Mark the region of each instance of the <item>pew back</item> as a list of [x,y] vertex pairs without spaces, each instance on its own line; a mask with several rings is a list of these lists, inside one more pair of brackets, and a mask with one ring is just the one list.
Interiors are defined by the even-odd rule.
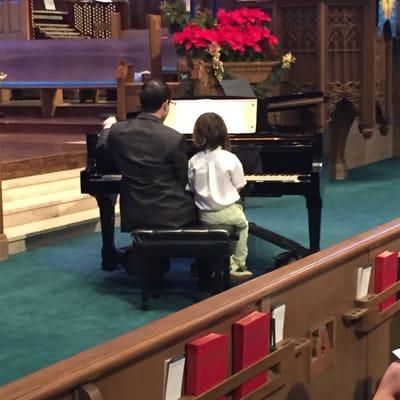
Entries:
[[[399,319],[397,315],[398,302],[382,313],[375,313],[373,301],[356,302],[357,268],[372,263],[376,254],[384,250],[398,251],[400,244],[400,218],[388,223],[300,260],[141,328],[0,388],[0,398],[11,400],[46,399],[104,399],[164,399],[164,360],[184,353],[186,344],[192,339],[209,332],[226,333],[231,344],[232,323],[254,310],[268,311],[279,304],[286,304],[284,339],[280,346],[252,370],[234,375],[209,393],[195,399],[216,399],[222,393],[227,393],[261,368],[275,366],[273,376],[262,390],[251,398],[263,398],[273,392],[273,399],[369,399],[390,360],[391,349],[399,344]],[[400,289],[398,283],[374,302]],[[232,354],[229,349],[227,365],[231,365]]]

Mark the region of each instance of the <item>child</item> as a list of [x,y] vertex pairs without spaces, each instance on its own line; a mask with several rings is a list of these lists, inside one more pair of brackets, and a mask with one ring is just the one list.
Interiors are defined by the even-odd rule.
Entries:
[[211,225],[226,224],[234,226],[238,229],[239,236],[230,265],[230,274],[233,279],[249,279],[253,274],[246,268],[248,227],[248,223],[242,207],[238,202],[240,199],[239,192],[246,184],[242,165],[238,158],[230,150],[230,144],[226,126],[222,118],[214,113],[205,113],[200,116],[195,123],[193,135],[194,144],[202,150],[189,160],[188,177],[188,187],[194,193],[195,203],[199,210],[199,218],[204,224]]

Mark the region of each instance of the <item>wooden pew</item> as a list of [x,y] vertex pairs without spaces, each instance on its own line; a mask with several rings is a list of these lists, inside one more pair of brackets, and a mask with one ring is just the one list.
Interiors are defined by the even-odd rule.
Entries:
[[[126,119],[129,113],[137,112],[140,107],[139,92],[143,82],[133,82],[133,70],[132,65],[125,62],[126,61],[121,61],[115,72],[115,76],[117,84],[117,119],[121,121]],[[179,82],[167,82],[171,89],[174,97],[177,93],[179,88]]]
[[[142,84],[141,82],[133,82],[134,73],[132,67],[132,65],[122,60],[115,71],[115,76],[117,83],[117,120],[125,120],[128,114],[139,110],[139,91]],[[159,79],[163,79],[165,78],[162,71],[162,56],[161,33],[161,19],[160,15],[148,15],[147,17],[149,29],[149,51],[150,59],[151,77]],[[175,96],[179,89],[179,82],[169,81],[167,82]]]
[[0,163],[0,260],[4,260],[8,258],[9,252],[8,240],[7,237],[4,232],[4,221],[3,210],[2,189],[2,182],[3,178],[2,174],[2,170],[1,161]]
[[[130,35],[119,39],[101,40],[93,39],[89,41],[85,40],[64,41],[46,40],[24,41],[5,41],[0,48],[0,57],[5,58],[1,69],[9,75],[0,85],[0,102],[10,102],[11,90],[22,89],[39,89],[43,117],[53,117],[58,105],[63,104],[62,89],[81,89],[95,91],[99,89],[116,89],[116,83],[112,76],[115,66],[119,60],[123,59],[134,65],[138,71],[151,70],[154,77],[161,77],[162,56],[161,49],[161,17],[157,16],[149,16],[149,29],[140,31],[136,30],[129,31]],[[165,56],[164,63],[169,69],[174,69],[176,57],[172,49],[172,53]],[[164,44],[168,50],[172,45],[166,39]],[[16,48],[20,49],[17,53],[12,50]],[[33,71],[31,65],[36,65]]]
[[[286,304],[286,313],[283,342],[266,358],[224,381],[206,394],[197,397],[183,396],[182,400],[210,400],[230,391],[258,372],[273,366],[275,372],[264,387],[248,398],[261,399],[273,392],[273,399],[307,399],[311,400],[330,399],[370,399],[390,359],[391,350],[400,343],[398,310],[399,301],[380,314],[376,309],[376,303],[400,288],[399,282],[378,296],[367,297],[356,303],[357,269],[374,261],[376,255],[385,250],[399,251],[400,245],[400,218],[392,221],[248,282],[84,352],[0,388],[0,398],[10,400],[80,400],[84,399],[101,400],[163,399],[165,360],[184,353],[186,344],[192,339],[210,332],[226,333],[231,341],[232,323],[254,310],[268,311],[279,304]],[[231,365],[232,355],[229,348],[228,365]]]

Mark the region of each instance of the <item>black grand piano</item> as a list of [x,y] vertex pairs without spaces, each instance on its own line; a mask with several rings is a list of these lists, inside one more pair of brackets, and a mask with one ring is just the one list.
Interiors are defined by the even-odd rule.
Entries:
[[[258,100],[257,111],[257,126],[255,134],[230,134],[232,150],[243,162],[246,178],[248,183],[243,193],[244,198],[253,197],[293,195],[300,195],[305,197],[308,214],[309,236],[310,247],[306,248],[292,240],[250,223],[250,233],[270,242],[286,250],[282,263],[286,259],[299,258],[319,250],[321,221],[322,201],[320,191],[320,172],[322,165],[322,135],[320,131],[308,132],[301,126],[291,127],[277,127],[270,124],[267,117],[269,109],[280,110],[303,107],[316,107],[323,103],[324,99],[321,92],[272,97],[267,100]],[[87,139],[87,168],[81,172],[81,191],[96,196],[103,194],[119,194],[121,177],[108,160],[101,160],[96,152],[97,134],[88,134]],[[190,135],[187,135],[189,156],[193,154],[196,150],[192,143]]]

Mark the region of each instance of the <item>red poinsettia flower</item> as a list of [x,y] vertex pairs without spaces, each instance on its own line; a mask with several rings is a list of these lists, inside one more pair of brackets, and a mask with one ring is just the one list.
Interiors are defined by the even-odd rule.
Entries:
[[270,16],[259,9],[240,8],[229,12],[222,9],[218,11],[216,25],[211,29],[206,29],[192,23],[186,26],[182,32],[175,33],[174,38],[174,43],[180,48],[204,58],[210,58],[210,54],[208,50],[211,44],[216,45],[221,47],[221,59],[238,60],[267,59],[278,42],[276,36],[272,35],[266,24],[271,21]]

